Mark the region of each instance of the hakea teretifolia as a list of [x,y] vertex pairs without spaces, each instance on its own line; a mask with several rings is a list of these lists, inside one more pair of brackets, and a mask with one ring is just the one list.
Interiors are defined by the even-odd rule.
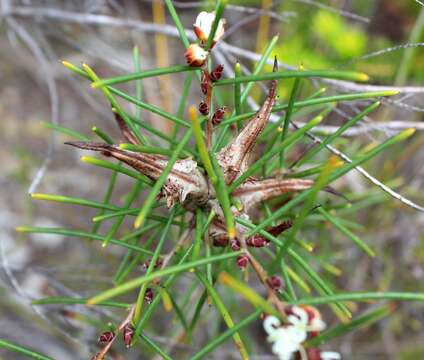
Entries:
[[[209,229],[209,235],[218,246],[227,246],[230,240],[226,230],[223,213],[215,194],[214,188],[204,170],[191,158],[177,160],[169,174],[162,189],[161,194],[166,200],[167,206],[171,207],[178,203],[191,212],[200,206],[208,212],[215,210],[216,215]],[[230,185],[247,170],[253,157],[256,142],[269,119],[276,94],[276,82],[272,81],[268,96],[259,110],[246,124],[239,134],[215,155],[224,176],[226,184]],[[232,208],[235,216],[249,218],[249,214],[265,201],[278,197],[284,193],[300,191],[310,188],[313,184],[313,180],[272,178],[258,179],[250,177],[232,191],[232,196],[239,206]],[[68,142],[67,144],[83,149],[102,152],[106,156],[111,156],[129,165],[155,182],[162,173],[168,161],[167,157],[159,154],[144,153],[121,149],[118,145],[111,145],[104,143],[80,142]],[[114,114],[123,135],[127,142],[137,145],[141,145],[117,113]],[[266,246],[267,240],[257,234],[255,237],[247,239],[247,244],[253,247]],[[291,226],[287,221],[268,230],[273,234],[277,235]],[[243,238],[247,231],[242,225],[237,225],[237,238]]]
[[[230,246],[234,251],[245,250],[236,260],[238,266],[243,270],[251,263],[257,273],[264,272],[257,269],[259,265],[247,251],[247,247],[260,247],[268,245],[268,240],[261,235],[247,236],[248,229],[237,223],[235,237],[229,236],[225,223],[223,211],[217,199],[214,187],[205,170],[192,158],[188,157],[175,162],[162,187],[160,196],[166,199],[166,203],[169,208],[178,203],[191,213],[200,207],[207,213],[214,211],[215,215],[208,229],[209,238],[215,246]],[[228,187],[247,171],[254,157],[257,142],[270,117],[272,109],[275,103],[277,82],[273,80],[266,98],[259,110],[234,137],[227,145],[214,154]],[[302,179],[286,179],[278,177],[262,178],[249,177],[232,190],[231,197],[236,205],[230,209],[236,217],[249,219],[249,215],[253,212],[264,202],[287,193],[302,191],[312,187],[314,181]],[[224,67],[218,66],[210,74],[204,64],[208,61],[209,53],[203,47],[210,33],[216,15],[212,13],[200,13],[194,27],[201,45],[191,44],[185,55],[190,65],[202,66],[201,89],[206,98],[199,104],[199,113],[210,116],[205,126],[207,145],[211,145],[212,129],[224,118],[225,108],[221,108],[212,113],[210,108],[211,102],[212,82],[219,81]],[[282,359],[292,359],[292,355],[299,354],[304,358],[306,351],[301,344],[311,332],[320,331],[322,324],[317,320],[311,325],[309,318],[309,312],[305,308],[293,307],[290,314],[286,313],[289,324],[281,325],[278,319],[270,316],[265,319],[264,326],[269,335],[269,341],[274,342],[273,351]],[[112,145],[105,143],[81,142],[67,142],[67,144],[83,149],[101,152],[104,156],[111,156],[128,165],[154,181],[158,180],[168,162],[168,158],[162,155],[124,150],[118,145]],[[282,285],[281,279],[263,274],[261,281],[268,287],[268,294],[279,311],[289,311],[290,307],[284,306],[274,294]],[[119,114],[115,112],[115,118],[125,140],[133,145],[141,145]],[[275,236],[290,228],[292,223],[287,221],[267,229],[269,233]],[[130,345],[133,331],[128,324],[122,330],[125,344]],[[224,34],[224,22],[219,21],[213,44]],[[320,360],[331,359],[324,353],[318,352]]]

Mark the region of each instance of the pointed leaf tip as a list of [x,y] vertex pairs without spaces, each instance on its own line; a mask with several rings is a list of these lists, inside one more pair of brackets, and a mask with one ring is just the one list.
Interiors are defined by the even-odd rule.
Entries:
[[369,81],[369,75],[368,75],[364,73],[359,73],[358,76],[358,81],[365,82]]
[[273,72],[277,72],[278,70],[278,62],[276,54],[274,57]]
[[21,233],[26,232],[27,228],[28,227],[21,226],[19,226],[15,228],[15,231]]

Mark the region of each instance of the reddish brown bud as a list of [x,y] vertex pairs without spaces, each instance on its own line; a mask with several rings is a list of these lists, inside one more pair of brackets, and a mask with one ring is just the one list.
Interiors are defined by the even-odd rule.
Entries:
[[201,89],[202,92],[205,96],[208,92],[209,84],[208,77],[203,71],[201,78],[201,83],[200,81]]
[[151,288],[147,288],[145,292],[144,298],[146,302],[146,303],[150,305],[152,302],[154,297],[154,293],[152,289]]
[[216,110],[212,118],[212,124],[215,126],[219,124],[222,120],[224,117],[226,108],[225,107],[221,107]]
[[283,283],[282,282],[281,278],[275,275],[270,277],[267,280],[268,285],[274,290],[279,290],[282,286]]
[[247,255],[243,254],[243,255],[238,256],[236,260],[237,264],[241,269],[245,269],[247,266],[249,262],[249,259]]
[[220,64],[211,72],[210,77],[213,82],[218,81],[221,77],[223,72],[224,66],[221,64]]
[[234,251],[239,251],[241,247],[240,243],[237,239],[233,239],[230,244],[231,245],[231,249]]
[[269,241],[264,237],[260,235],[254,235],[246,240],[246,242],[247,246],[254,247],[258,248],[266,246],[269,244]]
[[212,237],[213,241],[213,246],[218,247],[224,247],[228,246],[229,240],[227,234],[220,234]]
[[272,235],[275,236],[277,236],[283,232],[291,228],[293,224],[293,221],[291,220],[287,220],[276,226],[274,226],[266,230]]
[[123,340],[126,346],[126,347],[130,347],[131,345],[134,334],[134,329],[132,325],[128,324],[123,328],[122,334],[123,336]]
[[208,115],[209,113],[209,107],[207,103],[203,101],[201,103],[200,101],[199,108],[198,107],[199,111],[202,115]]
[[[159,257],[156,261],[156,262],[154,266],[155,269],[161,266],[163,262],[164,261],[160,258]],[[145,271],[149,266],[150,264],[150,260],[146,260],[143,264],[142,266]]]
[[115,336],[115,333],[111,331],[104,331],[99,337],[98,342],[102,344],[107,344],[111,342]]

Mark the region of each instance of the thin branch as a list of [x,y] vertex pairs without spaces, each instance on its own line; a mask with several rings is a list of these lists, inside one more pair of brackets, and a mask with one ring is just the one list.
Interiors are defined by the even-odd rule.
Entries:
[[[424,207],[421,206],[406,198],[400,194],[396,192],[386,185],[368,173],[365,169],[360,166],[356,166],[355,169],[375,185],[380,188],[387,193],[392,197],[398,200],[404,204],[421,212],[424,212]],[[325,147],[331,152],[339,157],[343,160],[348,163],[352,163],[352,160],[346,155],[332,146],[327,144]],[[309,132],[305,134],[314,141],[318,143],[322,143],[322,140]],[[292,122],[292,125],[297,129],[299,129],[299,126]]]

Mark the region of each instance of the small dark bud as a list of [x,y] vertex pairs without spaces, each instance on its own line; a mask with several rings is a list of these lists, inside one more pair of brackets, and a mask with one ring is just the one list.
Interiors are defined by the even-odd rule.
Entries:
[[104,331],[99,337],[98,342],[102,344],[107,344],[111,342],[114,338],[115,337],[115,333],[111,331]]
[[267,280],[268,285],[274,290],[278,290],[281,289],[282,285],[282,281],[281,278],[275,275],[270,277]]
[[233,239],[230,244],[231,245],[231,249],[234,251],[239,251],[241,247],[240,244],[240,243],[237,239]]
[[122,333],[123,337],[123,340],[127,348],[131,346],[132,341],[134,334],[134,327],[129,324],[127,324],[123,329]]
[[200,85],[201,85],[201,90],[204,95],[206,95],[208,93],[209,83],[207,76],[206,77],[205,73],[202,73]]
[[221,77],[223,72],[224,66],[221,64],[220,64],[211,72],[210,77],[213,82],[218,81]]
[[293,224],[293,221],[291,220],[287,220],[278,225],[267,229],[267,233],[268,232],[274,236],[277,236],[283,232],[291,228]]
[[[161,266],[163,262],[164,261],[160,258],[158,258],[154,266],[155,269]],[[145,271],[149,266],[150,264],[150,260],[146,260],[143,264],[142,266]]]
[[152,302],[154,297],[154,293],[152,289],[151,288],[147,288],[145,293],[144,298],[146,302],[146,303],[150,305]]
[[260,235],[254,235],[246,240],[247,247],[248,246],[258,248],[266,246],[270,243],[269,242],[267,239]]
[[208,115],[209,113],[209,108],[207,103],[203,101],[201,103],[200,101],[199,108],[198,107],[199,111],[202,115]]
[[229,240],[228,236],[226,234],[223,234],[219,235],[213,236],[213,246],[218,247],[224,247],[228,246]]
[[243,255],[238,256],[236,260],[237,264],[241,269],[245,269],[247,266],[249,262],[249,259],[247,255],[243,254]]
[[212,123],[215,127],[216,126],[223,120],[225,113],[226,108],[225,107],[221,107],[216,110],[212,118]]

